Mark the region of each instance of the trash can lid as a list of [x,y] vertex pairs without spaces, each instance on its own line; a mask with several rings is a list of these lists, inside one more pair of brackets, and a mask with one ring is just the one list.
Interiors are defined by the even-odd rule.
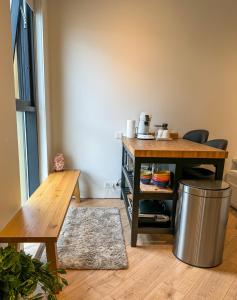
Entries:
[[219,180],[181,180],[180,182],[180,186],[183,190],[184,192],[195,195],[203,197],[229,197],[231,194],[231,190],[230,186],[227,182]]

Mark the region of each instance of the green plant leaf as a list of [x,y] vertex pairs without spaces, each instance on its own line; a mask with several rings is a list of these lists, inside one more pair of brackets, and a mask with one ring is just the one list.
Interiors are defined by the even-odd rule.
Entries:
[[17,252],[14,248],[9,246],[5,248],[0,248],[0,300],[16,300],[21,298],[29,300],[36,300],[43,299],[43,294],[41,293],[31,297],[37,286],[41,287],[48,299],[55,300],[56,298],[55,293],[62,290],[64,286],[68,285],[66,279],[59,276],[59,274],[66,274],[66,271],[63,269],[59,269],[58,273],[49,271],[49,263],[45,264],[38,260],[33,258],[29,255],[25,254],[24,251]]
[[48,300],[56,300],[56,296],[52,295],[48,295],[47,299],[48,297]]
[[58,271],[57,272],[60,274],[66,274],[66,270],[61,268],[56,270]]
[[28,298],[28,300],[42,300],[43,298],[43,294],[41,293],[39,293],[37,294],[32,297]]
[[65,278],[61,278],[62,282],[65,286],[68,286],[68,282]]

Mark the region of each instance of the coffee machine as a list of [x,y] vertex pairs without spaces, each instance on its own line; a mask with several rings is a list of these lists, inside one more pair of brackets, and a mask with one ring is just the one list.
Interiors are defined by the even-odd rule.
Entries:
[[154,135],[153,135],[149,133],[150,129],[150,124],[152,116],[145,112],[141,112],[139,119],[138,125],[137,136],[138,139],[143,139],[150,140],[154,139]]

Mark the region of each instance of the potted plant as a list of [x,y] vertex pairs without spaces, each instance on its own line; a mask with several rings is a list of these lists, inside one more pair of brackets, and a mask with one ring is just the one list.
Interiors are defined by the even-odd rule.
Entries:
[[[55,300],[56,298],[55,294],[63,289],[64,286],[68,284],[65,278],[61,277],[60,274],[64,274],[66,273],[64,269],[59,269],[54,272],[49,272],[48,263],[45,264],[22,251],[18,252],[12,247],[9,246],[5,248],[0,247],[0,300],[16,300],[20,299],[35,300],[43,299],[45,296],[49,300]],[[38,293],[34,293],[39,287],[42,292]]]

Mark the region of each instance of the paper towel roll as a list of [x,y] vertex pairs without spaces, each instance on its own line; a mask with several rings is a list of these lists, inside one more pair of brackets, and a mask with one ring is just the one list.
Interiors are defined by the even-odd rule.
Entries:
[[135,136],[135,122],[136,124],[135,120],[127,120],[127,127],[126,136],[129,138],[134,138]]

